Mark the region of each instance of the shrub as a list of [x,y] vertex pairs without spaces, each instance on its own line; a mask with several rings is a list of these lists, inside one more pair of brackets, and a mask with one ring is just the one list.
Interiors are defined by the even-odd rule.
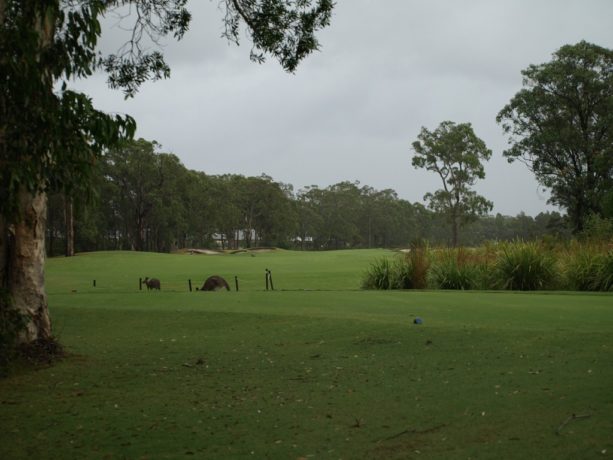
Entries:
[[516,290],[533,290],[544,289],[551,286],[556,278],[555,258],[536,243],[515,242],[504,245],[498,255],[495,264],[494,271],[496,283],[501,289]]
[[584,229],[579,236],[587,241],[596,242],[607,242],[613,240],[613,219],[609,218],[603,218],[597,215],[593,214],[586,218]]
[[599,260],[596,281],[594,286],[594,290],[605,291],[609,291],[613,290],[613,251],[609,250],[606,254],[602,254]]
[[399,262],[403,267],[398,269],[397,289],[425,289],[427,286],[427,281],[428,271],[430,267],[430,263],[429,252],[427,248],[421,245],[413,245],[408,253],[405,254],[403,259]]
[[379,289],[381,290],[392,289],[392,266],[388,258],[382,258],[377,260],[369,266],[362,280],[362,289]]
[[362,289],[424,289],[427,285],[427,274],[429,266],[429,261],[426,249],[421,247],[415,247],[408,253],[395,258],[392,262],[387,258],[382,258],[375,261],[367,270],[362,280]]
[[580,247],[569,253],[565,272],[567,283],[571,289],[583,291],[608,291],[613,290],[613,251],[601,252],[595,247]]
[[592,290],[597,274],[598,268],[597,260],[597,255],[590,249],[585,248],[585,250],[579,249],[568,254],[568,262],[565,268],[565,277],[569,288],[575,290],[584,291],[588,291]]
[[470,257],[465,249],[447,250],[441,253],[433,264],[430,274],[430,278],[434,286],[440,289],[453,289],[462,290],[475,289],[480,287],[482,276],[481,263],[473,257]]

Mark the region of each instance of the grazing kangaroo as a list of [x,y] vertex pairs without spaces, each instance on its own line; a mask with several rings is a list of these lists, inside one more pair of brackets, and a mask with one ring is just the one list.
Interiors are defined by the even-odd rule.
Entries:
[[161,284],[159,279],[154,278],[150,279],[146,276],[143,281],[147,286],[147,289],[150,290],[154,289],[161,290]]
[[225,279],[219,276],[216,275],[208,277],[200,290],[203,291],[216,291],[224,288],[228,291],[230,291],[230,288],[228,284]]

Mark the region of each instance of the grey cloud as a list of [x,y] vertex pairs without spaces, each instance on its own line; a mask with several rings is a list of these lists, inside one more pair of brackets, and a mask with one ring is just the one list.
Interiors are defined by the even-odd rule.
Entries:
[[[475,0],[462,2],[451,0],[339,0],[330,28],[319,34],[323,49],[303,62],[295,75],[287,75],[275,61],[260,65],[249,62],[250,44],[245,40],[239,48],[221,39],[221,17],[216,1],[193,1],[188,5],[195,16],[190,30],[182,42],[168,42],[164,49],[173,72],[170,80],[146,84],[134,100],[124,101],[121,95],[107,91],[100,75],[77,85],[92,95],[100,109],[132,114],[139,123],[138,135],[162,143],[165,151],[176,153],[188,167],[212,173],[268,174],[280,181],[292,183],[296,189],[312,184],[324,186],[343,180],[356,180],[379,189],[392,188],[409,201],[420,201],[425,193],[439,187],[436,178],[410,167],[411,145],[422,125],[432,129],[444,120],[472,123],[476,132],[495,153],[486,168],[487,177],[476,189],[495,203],[494,211],[513,215],[523,210],[532,215],[550,208],[531,173],[521,164],[509,165],[501,155],[507,143],[494,119],[497,113],[521,87],[521,70],[533,63],[547,62],[558,47],[584,39],[613,49],[610,21],[613,16],[613,3],[608,0],[514,0]],[[104,47],[116,45],[117,37],[105,35]]]

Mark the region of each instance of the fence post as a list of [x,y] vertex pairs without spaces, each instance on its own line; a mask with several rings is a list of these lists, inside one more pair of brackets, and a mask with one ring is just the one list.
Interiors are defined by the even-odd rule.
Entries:
[[239,290],[239,285],[238,278],[239,277],[235,276],[235,286],[237,293]]
[[139,290],[142,290],[142,278],[139,277]]
[[189,291],[190,292],[192,292],[192,283],[191,279],[188,279]]
[[270,284],[271,290],[275,291],[274,290],[274,288],[272,276],[272,273],[269,269],[268,273]]
[[267,292],[269,289],[269,274],[268,269],[265,269],[265,273],[266,287]]
[[96,287],[96,281],[94,278],[93,283],[93,287]]

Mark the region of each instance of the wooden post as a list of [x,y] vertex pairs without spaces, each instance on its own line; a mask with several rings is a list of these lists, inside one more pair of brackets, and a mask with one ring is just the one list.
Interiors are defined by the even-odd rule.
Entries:
[[266,289],[268,292],[269,288],[269,274],[268,269],[265,269],[265,271]]
[[273,283],[272,274],[270,270],[269,269],[268,273],[270,284],[271,290],[275,291],[274,290],[274,287]]
[[191,279],[188,279],[189,291],[190,292],[192,292],[192,283]]
[[93,287],[96,287],[96,281],[94,278],[93,283]]
[[235,286],[237,293],[239,290],[239,285],[238,278],[239,277],[235,276]]
[[139,278],[139,290],[142,290],[142,278]]

